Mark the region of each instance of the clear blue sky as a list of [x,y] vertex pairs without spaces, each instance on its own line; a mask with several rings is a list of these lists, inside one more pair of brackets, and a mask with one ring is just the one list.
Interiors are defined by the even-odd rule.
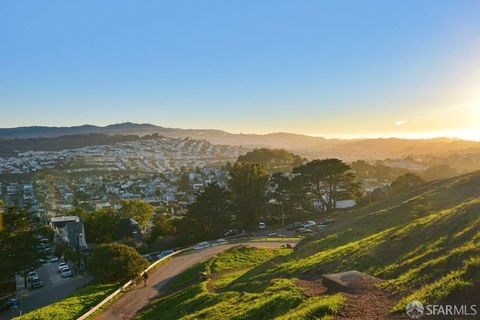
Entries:
[[447,0],[347,1],[342,0],[322,1],[224,1],[85,0],[77,1],[0,0],[0,128],[27,125],[74,125],[87,123],[103,125],[125,121],[144,122],[173,127],[222,129],[234,132],[261,132],[281,131],[338,136],[431,134],[468,131],[471,137],[480,126],[480,87],[480,1]]

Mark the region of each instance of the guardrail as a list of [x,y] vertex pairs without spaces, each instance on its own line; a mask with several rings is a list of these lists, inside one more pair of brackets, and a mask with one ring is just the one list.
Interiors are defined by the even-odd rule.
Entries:
[[[127,288],[133,284],[136,280],[130,280],[99,303],[77,319],[78,320],[84,320],[86,319],[97,311],[116,296],[122,292]],[[144,270],[143,270],[141,274],[145,272],[147,272],[156,266],[163,261],[173,256],[191,249],[192,248],[186,248],[174,252],[168,255],[157,260]]]

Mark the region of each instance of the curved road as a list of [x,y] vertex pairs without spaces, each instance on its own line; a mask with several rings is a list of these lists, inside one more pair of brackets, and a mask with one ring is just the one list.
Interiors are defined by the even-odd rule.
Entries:
[[116,301],[106,310],[95,319],[99,320],[122,320],[134,318],[135,314],[160,296],[165,285],[173,278],[197,263],[207,260],[212,257],[225,250],[238,245],[247,245],[256,247],[273,248],[279,247],[288,243],[295,244],[293,241],[276,241],[274,242],[249,242],[221,245],[200,250],[196,250],[175,256],[167,263],[159,267],[153,274],[149,275],[149,283],[147,287],[139,286],[123,294],[120,299]]

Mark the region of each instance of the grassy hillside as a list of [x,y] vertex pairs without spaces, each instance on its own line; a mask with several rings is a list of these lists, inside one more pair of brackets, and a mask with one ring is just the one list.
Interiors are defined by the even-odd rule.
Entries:
[[69,297],[56,303],[51,304],[42,308],[32,311],[20,317],[14,318],[20,320],[53,320],[51,319],[60,320],[73,320],[78,318],[89,310],[118,288],[118,284],[93,284],[78,290]]
[[[404,309],[406,302],[417,299],[425,303],[434,303],[462,298],[462,304],[472,302],[480,291],[480,172],[470,174],[443,181],[433,182],[418,189],[364,209],[336,213],[337,223],[329,229],[304,239],[294,251],[271,252],[252,248],[234,249],[188,271],[172,285],[172,292],[154,303],[153,307],[140,315],[140,319],[320,319],[331,317],[355,302],[349,294],[308,289],[312,284],[317,285],[321,274],[338,271],[359,270],[383,279],[377,286],[394,302],[388,305],[387,312],[396,312]],[[196,277],[201,269],[211,274],[210,280],[200,282]],[[241,258],[231,259],[233,254]]]

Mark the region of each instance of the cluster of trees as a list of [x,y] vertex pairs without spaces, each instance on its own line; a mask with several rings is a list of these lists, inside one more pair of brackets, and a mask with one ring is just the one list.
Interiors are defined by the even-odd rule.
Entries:
[[419,176],[415,174],[409,173],[406,174],[398,178],[391,184],[390,189],[390,193],[394,195],[410,191],[415,189],[425,184],[425,180],[424,180]]
[[335,211],[337,200],[346,197],[350,197],[359,192],[359,185],[356,181],[350,167],[342,161],[337,159],[325,159],[312,161],[295,167],[291,172],[270,174],[266,166],[262,163],[239,161],[229,168],[229,177],[227,189],[215,184],[208,185],[196,196],[196,201],[189,206],[188,213],[185,218],[177,222],[177,227],[184,239],[190,241],[221,236],[226,229],[233,228],[247,230],[269,219],[287,219],[300,212],[311,209],[313,201],[320,203],[325,211]]
[[306,159],[287,151],[283,149],[279,149],[259,148],[249,152],[244,155],[239,156],[238,162],[244,162],[259,163],[265,165],[269,170],[276,171],[288,171],[295,167],[299,166],[305,163]]
[[402,168],[396,168],[387,166],[379,161],[373,164],[371,164],[363,160],[359,160],[351,163],[351,166],[357,177],[357,178],[361,179],[374,177],[380,182],[392,182],[399,177],[408,173],[412,173],[408,169]]
[[129,201],[121,201],[121,208],[118,210],[110,208],[99,209],[89,212],[81,209],[77,209],[71,214],[79,215],[85,223],[85,228],[86,236],[89,242],[93,242],[98,244],[107,243],[117,240],[123,240],[117,238],[119,227],[122,220],[125,219],[131,218],[138,222],[141,230],[146,231],[148,223],[152,220],[155,211],[153,207],[144,201],[138,200],[133,200]]

